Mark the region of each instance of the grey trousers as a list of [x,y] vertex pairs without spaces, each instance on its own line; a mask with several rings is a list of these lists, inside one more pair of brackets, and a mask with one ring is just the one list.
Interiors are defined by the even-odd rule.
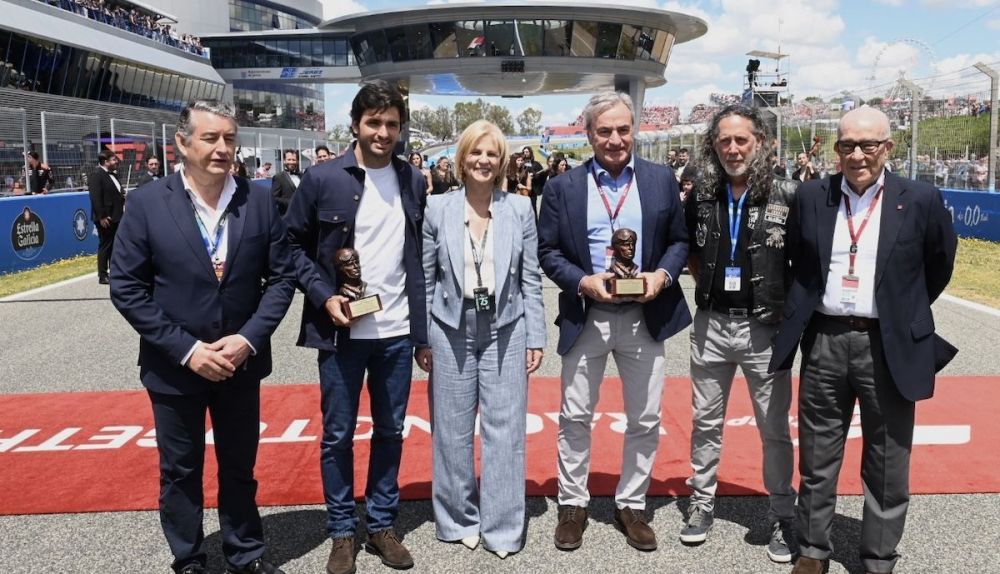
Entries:
[[562,399],[559,419],[558,448],[558,503],[564,505],[587,506],[590,498],[587,486],[591,453],[591,427],[609,354],[614,356],[622,381],[623,401],[626,419],[621,476],[616,489],[615,500],[617,508],[643,509],[659,439],[664,367],[664,344],[653,339],[646,327],[640,304],[624,305],[596,305],[590,308],[583,330],[573,347],[562,357]]
[[[432,423],[433,459],[432,501],[437,538],[447,541],[454,541],[481,533],[484,546],[489,550],[515,552],[523,546],[525,503],[525,450],[527,390],[525,325],[523,319],[498,330],[491,317],[478,314],[469,301],[458,331],[432,319],[428,333],[433,353],[433,368],[429,384]],[[481,478],[477,486],[475,463],[474,440],[477,427],[477,406],[481,451]]]
[[794,518],[796,493],[792,487],[794,453],[789,430],[789,411],[791,403],[791,379],[789,370],[767,373],[771,352],[771,339],[777,327],[761,323],[752,318],[734,319],[714,311],[699,309],[696,313],[690,336],[690,369],[692,380],[692,410],[691,463],[693,475],[686,482],[692,489],[691,504],[713,512],[726,411],[736,368],[740,368],[746,378],[763,451],[763,482],[770,499],[768,522]]
[[848,326],[815,316],[804,334],[799,400],[800,471],[801,478],[798,511],[798,529],[802,556],[825,560],[833,551],[830,533],[835,511],[837,482],[843,459],[845,442],[857,400],[860,404],[863,445],[861,469],[864,497],[860,555],[866,572],[891,572],[898,558],[896,549],[903,533],[909,498],[909,462],[912,443],[915,405],[900,395],[885,364],[881,337],[877,328],[867,332],[851,331]]

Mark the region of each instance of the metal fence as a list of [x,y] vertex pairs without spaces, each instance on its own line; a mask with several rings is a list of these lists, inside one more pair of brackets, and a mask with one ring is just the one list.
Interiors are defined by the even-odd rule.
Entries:
[[[119,178],[128,188],[132,186],[144,168],[146,160],[153,154],[160,158],[163,173],[170,174],[182,159],[175,145],[176,124],[157,124],[153,122],[41,111],[38,116],[29,116],[25,109],[0,107],[0,196],[24,194],[27,188],[26,177],[28,167],[26,151],[38,151],[41,161],[49,166],[53,180],[48,191],[69,191],[86,189],[88,176],[96,169],[98,152],[105,149],[113,150],[120,159]],[[267,128],[241,128],[238,133],[238,159],[246,165],[249,176],[253,177],[258,166],[270,161],[272,175],[281,169],[282,149],[296,149],[300,151],[300,166],[303,170],[313,164],[313,149],[325,141],[323,133]],[[40,118],[41,141],[35,141],[30,135],[28,119]]]
[[42,146],[43,162],[49,166],[55,182],[54,189],[74,189],[86,187],[87,178],[97,164],[97,156],[103,145],[110,142],[110,138],[104,137],[100,128],[100,120],[98,116],[57,113],[42,111],[41,116]]
[[110,122],[111,130],[111,142],[109,147],[119,158],[118,177],[127,189],[133,187],[139,176],[145,169],[146,160],[152,155],[161,155],[156,149],[155,123],[112,118]]
[[[791,174],[797,155],[804,152],[821,174],[833,173],[840,169],[834,147],[837,125],[844,113],[861,105],[867,105],[880,109],[888,115],[895,145],[890,155],[890,167],[895,172],[942,187],[960,189],[996,190],[1000,154],[997,104],[999,63],[980,64],[951,73],[911,81],[901,77],[803,100],[767,109],[772,112],[780,157]],[[669,150],[689,148],[692,158],[696,158],[707,123],[703,122],[678,124],[667,130],[641,133],[637,138],[637,154],[652,161],[665,162]],[[706,118],[722,107],[713,105],[709,113],[701,116]]]
[[5,195],[24,192],[27,167],[25,152],[29,150],[28,145],[26,115],[25,109],[0,108],[0,195]]

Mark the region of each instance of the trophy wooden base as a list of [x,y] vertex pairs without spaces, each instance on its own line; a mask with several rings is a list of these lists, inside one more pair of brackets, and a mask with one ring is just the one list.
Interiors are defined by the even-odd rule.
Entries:
[[646,290],[646,277],[639,277],[637,278],[613,278],[608,281],[608,290],[614,296],[641,296],[645,294]]
[[380,298],[378,294],[374,294],[357,300],[345,302],[343,305],[343,309],[348,318],[352,320],[382,310],[383,308]]

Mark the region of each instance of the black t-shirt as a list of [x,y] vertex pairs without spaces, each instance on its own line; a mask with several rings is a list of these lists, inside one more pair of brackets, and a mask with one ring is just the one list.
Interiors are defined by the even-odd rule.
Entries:
[[51,185],[52,178],[49,170],[38,168],[29,168],[26,189],[26,194],[36,194],[41,193]]
[[[729,206],[726,201],[718,202],[720,229],[720,236],[718,244],[718,252],[710,296],[714,306],[721,309],[734,308],[751,308],[752,300],[750,281],[751,268],[747,251],[747,245],[750,239],[749,202],[749,196],[743,206],[743,211],[737,238],[737,248],[735,252],[735,260],[731,266],[730,256],[731,248],[729,210]],[[741,268],[739,291],[725,291],[726,268],[732,266]]]

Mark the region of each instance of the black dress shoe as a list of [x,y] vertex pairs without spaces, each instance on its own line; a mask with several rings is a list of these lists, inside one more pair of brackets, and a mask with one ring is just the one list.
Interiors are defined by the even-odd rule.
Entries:
[[227,565],[226,574],[285,574],[281,569],[262,559],[259,558],[242,567],[238,567],[231,565]]
[[110,283],[109,277],[105,276],[101,276],[98,280],[99,284],[105,285],[109,285]]
[[196,562],[187,564],[181,568],[178,572],[178,574],[205,574],[206,570],[202,564]]

